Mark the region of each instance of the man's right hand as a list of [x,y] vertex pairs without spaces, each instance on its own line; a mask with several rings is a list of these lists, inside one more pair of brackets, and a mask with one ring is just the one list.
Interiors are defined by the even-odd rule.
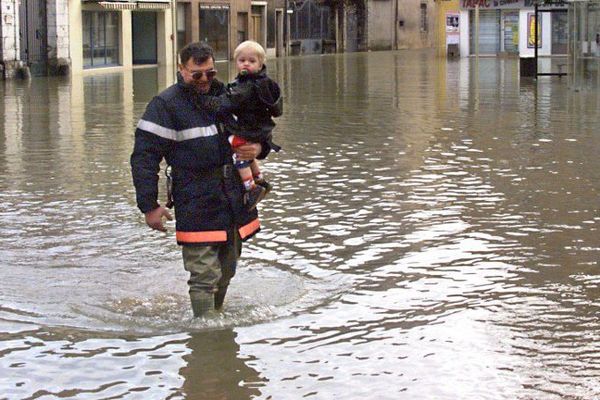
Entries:
[[162,232],[166,232],[167,230],[163,223],[162,218],[163,217],[170,221],[174,219],[166,208],[160,205],[159,207],[151,211],[145,213],[145,220],[147,225],[151,228]]

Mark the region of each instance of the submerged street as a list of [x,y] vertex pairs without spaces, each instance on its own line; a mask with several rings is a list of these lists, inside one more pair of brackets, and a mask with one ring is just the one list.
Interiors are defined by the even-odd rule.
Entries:
[[[261,164],[274,189],[260,205],[262,231],[246,244],[222,314],[194,321],[189,305],[186,281],[172,221],[166,234],[150,231],[136,206],[129,165],[135,126],[150,98],[171,83],[173,72],[155,68],[69,78],[35,78],[30,81],[4,81],[0,87],[0,334],[0,399],[70,398],[221,399],[334,399],[590,399],[600,397],[600,266],[599,203],[600,179],[600,91],[569,91],[567,78],[519,79],[519,59],[488,58],[447,61],[428,51],[395,51],[283,58],[268,61],[269,74],[282,86],[286,106],[273,137],[284,148]],[[233,79],[233,65],[217,63],[220,80]]]

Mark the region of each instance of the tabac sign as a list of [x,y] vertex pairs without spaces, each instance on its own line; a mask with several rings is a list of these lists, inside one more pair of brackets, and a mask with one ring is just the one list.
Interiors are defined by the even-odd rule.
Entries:
[[462,9],[474,9],[478,7],[481,9],[505,9],[503,8],[517,9],[525,7],[527,5],[524,3],[531,3],[531,1],[523,0],[461,0],[460,4]]
[[[535,4],[535,0],[460,0],[461,9],[474,9],[478,7],[481,9],[510,9],[533,8]],[[567,8],[567,2],[560,0],[546,0],[544,1],[539,1],[541,7],[546,8]]]

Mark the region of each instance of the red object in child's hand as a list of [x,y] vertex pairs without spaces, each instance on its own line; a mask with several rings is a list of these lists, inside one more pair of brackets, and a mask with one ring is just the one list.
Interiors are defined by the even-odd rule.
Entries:
[[235,135],[230,138],[230,142],[232,147],[235,148],[242,145],[247,143],[247,141],[243,138]]

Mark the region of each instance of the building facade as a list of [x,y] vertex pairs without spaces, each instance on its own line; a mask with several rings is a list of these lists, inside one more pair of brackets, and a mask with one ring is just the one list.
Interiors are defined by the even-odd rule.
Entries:
[[21,71],[24,75],[79,74],[88,71],[109,71],[130,68],[139,65],[156,65],[173,69],[177,62],[177,50],[190,41],[206,41],[214,48],[216,60],[231,60],[236,45],[247,39],[255,40],[265,47],[268,57],[309,54],[432,47],[435,36],[435,0],[122,0],[0,0],[0,67],[5,78],[15,77]]
[[436,2],[432,0],[343,0],[330,3],[334,20],[336,49],[340,52],[390,50],[433,47],[435,43],[436,17]]
[[[281,50],[283,43],[283,25],[272,22],[278,17],[282,19],[283,9],[275,9],[269,15],[268,10],[269,1],[230,0],[226,2],[215,0],[193,0],[191,1],[179,1],[177,5],[177,27],[178,49],[190,41],[206,41],[214,48],[216,60],[231,60],[235,47],[244,40],[253,39],[269,50],[269,54],[276,52],[278,42]],[[276,31],[269,36],[268,24]],[[272,8],[275,2],[271,0]]]

